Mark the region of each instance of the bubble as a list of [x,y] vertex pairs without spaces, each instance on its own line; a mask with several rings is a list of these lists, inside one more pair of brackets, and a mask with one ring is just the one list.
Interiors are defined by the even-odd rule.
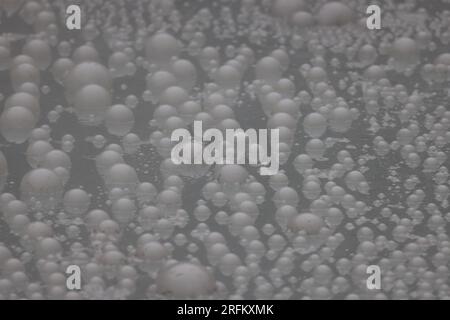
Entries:
[[24,142],[29,138],[30,134],[36,123],[36,119],[32,112],[28,109],[24,107],[20,106],[15,106],[7,109],[3,111],[0,117],[0,131],[5,139],[9,142],[13,143],[20,144]]
[[119,136],[123,136],[127,134],[133,128],[135,120],[133,112],[127,107],[123,105],[117,104],[119,105],[114,105],[109,108],[106,112],[105,119],[105,124],[107,128],[109,133],[115,135]]
[[410,64],[416,63],[419,54],[417,45],[415,41],[409,38],[405,37],[397,38],[392,45],[392,56],[396,61],[399,66],[404,67]]
[[96,62],[82,62],[73,67],[70,71],[65,79],[64,84],[67,94],[68,99],[72,99],[73,97],[79,90],[88,85],[96,85],[102,87],[108,92],[112,87],[112,78],[108,70],[102,65]]
[[136,208],[135,203],[131,199],[125,198],[121,198],[113,202],[111,209],[114,217],[120,224],[126,224],[130,222],[133,218],[136,212]]
[[147,182],[143,182],[141,183],[140,183],[136,190],[136,197],[140,204],[143,204],[151,202],[154,200],[157,194],[157,190],[155,186],[151,183]]
[[309,234],[317,234],[324,225],[324,222],[322,218],[316,215],[309,213],[302,213],[293,218],[289,225],[290,228],[295,231],[299,231],[303,230]]
[[38,69],[33,65],[29,63],[21,63],[11,69],[11,75],[10,73],[11,81],[12,85],[15,91],[19,91],[20,87],[25,83],[30,82],[38,86],[39,86],[40,82],[40,73]]
[[146,77],[146,82],[147,88],[152,94],[155,98],[159,100],[162,94],[167,88],[175,86],[177,83],[177,78],[172,73],[165,71],[161,70],[154,73],[150,74]]
[[318,160],[322,159],[324,154],[326,150],[326,147],[323,141],[319,139],[310,139],[306,144],[305,149],[309,157]]
[[210,294],[215,290],[216,286],[214,279],[212,276],[203,266],[186,262],[181,262],[169,265],[161,269],[156,279],[158,290],[159,292],[168,294],[176,299],[197,298]]
[[255,69],[255,75],[257,79],[265,81],[268,83],[274,83],[281,79],[282,75],[282,68],[280,62],[276,59],[272,57],[265,57],[257,62]]
[[176,108],[182,105],[186,102],[188,101],[189,97],[188,93],[183,88],[175,86],[171,86],[163,91],[161,95],[160,102],[162,104],[164,104],[172,106]]
[[72,69],[75,65],[73,61],[67,58],[60,58],[53,63],[51,68],[51,72],[54,78],[58,83],[63,84],[64,84],[65,81],[67,76]]
[[38,119],[40,115],[40,106],[39,101],[37,98],[30,94],[25,92],[19,92],[12,95],[6,100],[4,110],[8,109],[15,106],[19,106],[24,107],[28,109],[32,112],[36,119]]
[[32,143],[30,143],[27,149],[26,153],[28,162],[31,167],[34,168],[41,166],[48,152],[52,151],[54,149],[52,145],[48,142],[43,140],[39,140]]
[[305,130],[305,131],[310,137],[314,138],[318,138],[324,134],[327,128],[327,121],[325,117],[318,113],[310,113],[304,118],[303,122],[303,126]]
[[163,32],[158,32],[151,37],[147,42],[145,48],[146,56],[149,62],[153,63],[160,67],[167,67],[172,59],[173,58],[178,56],[180,52],[180,46],[177,40],[171,35],[167,33]]
[[112,165],[107,169],[105,177],[105,182],[108,189],[110,190],[114,188],[119,188],[133,192],[136,188],[138,184],[138,177],[136,172],[134,168],[127,164],[123,163],[116,163]]
[[43,168],[38,168],[30,171],[24,176],[20,184],[21,198],[28,205],[35,210],[52,210],[57,206],[61,199],[63,190],[61,180],[57,174],[50,170]]
[[331,111],[330,118],[330,127],[333,131],[341,133],[349,130],[352,124],[352,120],[353,120],[350,110],[344,107],[337,107]]
[[39,39],[33,39],[26,43],[23,48],[23,53],[31,57],[35,61],[36,65],[39,69],[44,70],[48,68],[51,63],[52,59],[52,54],[51,49],[48,43],[43,40]]
[[226,90],[227,89],[233,89],[239,86],[240,82],[240,77],[241,79],[239,72],[235,67],[227,65],[224,65],[217,69],[214,74],[214,77],[216,81],[218,86],[222,89]]
[[195,86],[197,82],[197,72],[196,68],[193,63],[187,60],[183,59],[178,59],[172,63],[170,70],[173,74],[177,80],[176,81],[178,85],[179,85],[187,91],[191,91]]
[[90,84],[85,86],[78,91],[75,95],[74,100],[74,105],[75,111],[80,122],[86,125],[93,126],[97,125],[103,121],[106,115],[107,110],[111,103],[111,97],[108,91],[102,87],[98,85],[94,84]]
[[83,215],[88,211],[90,204],[90,197],[87,192],[81,189],[71,189],[65,193],[63,200],[64,205],[64,209],[70,214],[74,216],[79,216]]

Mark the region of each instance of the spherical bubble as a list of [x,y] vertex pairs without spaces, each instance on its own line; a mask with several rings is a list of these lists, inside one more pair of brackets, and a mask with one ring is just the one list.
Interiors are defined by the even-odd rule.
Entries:
[[341,133],[349,130],[352,124],[352,116],[350,110],[344,107],[336,107],[331,111],[330,118],[330,127],[333,131]]
[[127,65],[130,61],[129,57],[123,52],[115,52],[109,57],[108,62],[108,66],[110,70],[115,77],[121,77],[127,75]]
[[304,6],[304,1],[302,0],[277,0],[273,2],[273,10],[276,15],[283,17],[289,17],[294,12],[300,9]]
[[30,94],[37,98],[39,98],[40,94],[40,90],[37,84],[30,82],[25,82],[21,84],[14,90],[17,92],[25,92]]
[[74,216],[80,216],[84,214],[88,211],[90,204],[90,197],[87,192],[81,189],[71,189],[65,193],[63,200],[64,208],[68,213]]
[[273,190],[274,189],[276,191],[284,187],[289,185],[289,180],[285,173],[283,172],[279,172],[269,177],[269,184]]
[[291,20],[295,27],[296,26],[302,28],[308,27],[312,25],[314,23],[314,19],[311,13],[304,11],[298,11],[294,13]]
[[253,221],[253,220],[248,214],[241,212],[237,212],[230,216],[229,224],[230,232],[234,235],[238,235],[243,231],[244,227],[252,225]]
[[168,256],[168,250],[160,243],[156,241],[151,240],[142,244],[138,250],[144,261],[139,266],[141,270],[149,272],[153,271],[157,271]]
[[[228,118],[223,120],[218,124],[218,128],[224,131],[228,129],[239,129],[240,127],[240,125],[238,121],[234,119],[233,119]],[[223,147],[228,148],[232,148],[233,146],[228,143]]]
[[333,1],[324,4],[320,9],[317,18],[320,24],[329,26],[332,25],[343,25],[349,23],[353,18],[353,12],[346,4],[339,2]]
[[74,105],[75,111],[80,122],[86,125],[95,126],[101,123],[104,119],[108,108],[111,104],[111,96],[109,92],[103,87],[96,84],[90,84],[83,87],[75,94],[74,99]]
[[75,49],[72,55],[72,60],[76,63],[74,64],[79,64],[83,62],[97,62],[99,59],[99,55],[97,51],[93,46],[89,45],[83,45]]
[[268,128],[286,127],[292,130],[296,128],[297,124],[296,120],[290,114],[282,112],[273,115],[270,118],[267,123]]
[[157,190],[155,186],[151,183],[147,182],[143,182],[137,187],[136,191],[136,195],[137,199],[141,204],[148,203],[154,200],[157,194]]
[[417,60],[419,52],[418,53],[419,48],[414,40],[406,37],[402,37],[397,39],[396,39],[392,46],[392,50],[391,54],[394,59],[403,66],[408,64],[415,63]]
[[220,55],[217,49],[213,47],[206,47],[204,48],[203,48],[199,55],[198,59],[200,64],[204,70],[210,70],[220,59]]
[[62,249],[61,245],[56,239],[47,237],[41,240],[37,243],[36,247],[36,251],[37,257],[41,257],[42,258],[47,257],[51,255],[56,256],[62,253]]
[[224,90],[229,89],[233,89],[238,87],[240,83],[240,74],[238,70],[234,67],[228,65],[224,65],[217,69],[214,74],[214,77],[218,86],[222,89]]
[[27,227],[30,223],[30,220],[27,215],[20,214],[15,216],[9,221],[9,226],[14,234],[21,236],[25,236],[26,231]]
[[307,170],[311,169],[313,167],[314,163],[313,159],[309,155],[305,154],[299,154],[294,160],[294,166],[297,171],[298,172],[302,174]]
[[272,57],[265,57],[258,61],[255,67],[255,75],[257,79],[265,81],[268,83],[275,83],[281,79],[282,75],[282,67],[279,61]]
[[176,263],[166,266],[159,271],[156,280],[158,291],[164,294],[167,294],[176,299],[196,298],[208,295],[214,291],[216,287],[215,281],[213,277],[203,266],[191,263],[183,262],[181,263]]
[[296,208],[291,205],[283,205],[278,208],[275,214],[278,224],[284,229],[285,229],[293,218],[298,215]]
[[172,73],[165,71],[161,70],[154,73],[150,74],[146,77],[146,83],[147,89],[151,91],[152,95],[159,100],[163,92],[168,88],[177,85],[177,78]]
[[8,176],[8,164],[3,152],[1,150],[0,152],[0,192],[2,192],[6,184]]
[[182,203],[181,195],[177,192],[171,189],[167,189],[169,190],[163,190],[159,195],[158,193],[157,200],[158,207],[162,210],[167,214],[174,212],[179,209]]
[[61,199],[63,190],[61,180],[57,174],[50,170],[43,168],[38,168],[32,170],[25,175],[22,180],[20,185],[21,199],[27,203],[32,208],[36,210],[53,210],[58,204]]
[[12,95],[6,100],[4,110],[8,109],[12,107],[17,106],[25,107],[31,111],[34,115],[36,119],[38,119],[40,114],[40,106],[39,101],[37,98],[30,94],[25,92],[18,92]]
[[85,220],[88,230],[92,231],[98,228],[101,222],[105,220],[109,220],[109,216],[108,213],[102,210],[98,209],[94,209],[87,213]]
[[167,67],[170,63],[173,58],[179,55],[181,48],[176,38],[169,34],[164,32],[158,32],[149,39],[146,44],[145,50],[148,61],[155,64],[160,67]]
[[217,121],[219,121],[230,118],[234,118],[234,113],[233,109],[228,106],[221,104],[219,105],[214,106],[210,112],[211,116]]
[[278,208],[284,205],[288,205],[295,206],[298,204],[299,198],[297,193],[296,190],[290,187],[283,187],[276,192],[273,199],[276,206]]
[[330,227],[335,227],[339,226],[344,218],[344,215],[340,209],[335,207],[332,207],[328,209],[326,214],[325,221]]
[[235,183],[240,184],[244,182],[247,178],[248,174],[245,168],[239,165],[224,165],[224,166],[220,168],[219,177],[220,182],[225,183]]
[[307,134],[313,138],[318,138],[324,134],[327,128],[327,122],[326,118],[322,115],[314,112],[309,114],[304,118],[303,125],[304,129]]
[[326,150],[326,146],[325,144],[322,140],[318,139],[310,139],[306,144],[305,149],[307,153],[311,158],[316,159],[322,159],[323,156]]
[[61,167],[69,171],[70,171],[71,165],[71,161],[69,156],[64,152],[60,150],[51,150],[45,154],[41,162],[40,163],[41,166],[48,169],[53,170],[59,167]]
[[67,96],[70,101],[75,94],[81,89],[87,85],[95,84],[109,90],[112,88],[112,78],[108,70],[102,65],[96,62],[84,62],[77,65],[71,69],[64,81],[64,86],[67,92]]
[[36,118],[30,110],[24,107],[20,106],[15,106],[7,109],[3,111],[0,117],[0,131],[5,139],[9,142],[14,143],[20,144],[24,142],[28,139],[30,134],[36,123]]
[[241,261],[239,257],[235,254],[231,253],[228,253],[223,256],[222,257],[219,262],[219,268],[223,275],[229,276],[233,274],[237,267],[241,265]]
[[146,230],[151,230],[153,227],[161,217],[161,212],[157,207],[153,206],[146,206],[140,210],[138,218],[138,221],[145,231]]
[[51,68],[51,72],[54,78],[58,83],[63,84],[67,76],[72,69],[75,65],[72,60],[71,60],[67,58],[60,58],[54,62]]
[[18,55],[13,58],[11,67],[14,68],[20,65],[21,64],[29,64],[34,66],[37,67],[33,58],[27,55],[21,54],[19,55]]
[[228,197],[227,194],[221,191],[215,193],[214,194],[211,200],[215,207],[221,207],[225,206],[228,201]]
[[190,61],[183,59],[178,59],[173,62],[170,69],[176,79],[176,83],[187,91],[191,91],[195,87],[197,80],[197,71],[194,65]]
[[56,22],[56,18],[55,13],[49,10],[41,10],[37,15],[34,21],[33,26],[35,31],[40,32],[45,32],[51,24],[55,24]]
[[117,104],[112,106],[106,111],[105,122],[106,127],[109,133],[115,135],[119,136],[123,136],[127,134],[132,129],[134,125],[135,119],[133,112],[127,107],[123,105]]
[[211,215],[212,212],[211,211],[206,205],[200,205],[195,208],[193,213],[195,218],[199,221],[202,222],[208,220]]
[[214,194],[221,191],[221,187],[219,183],[215,182],[208,182],[203,186],[202,193],[203,197],[207,200],[211,200]]
[[13,87],[15,91],[19,91],[20,86],[25,83],[30,82],[39,85],[40,83],[40,73],[38,69],[34,65],[27,63],[23,63],[18,65],[11,69],[11,82]]
[[309,213],[302,213],[293,218],[289,225],[289,226],[292,230],[297,231],[303,230],[305,231],[309,234],[317,234],[324,225],[324,222],[322,218],[316,215]]
[[319,182],[315,181],[305,181],[303,184],[302,192],[305,197],[310,200],[316,199],[320,196],[321,192],[321,187]]
[[105,179],[105,183],[109,190],[116,188],[126,189],[130,191],[130,192],[134,191],[138,184],[138,177],[136,172],[134,168],[127,164],[123,163],[116,163],[109,168],[106,172]]
[[124,162],[122,155],[116,151],[111,150],[107,150],[99,154],[96,158],[96,166],[99,173],[103,176],[105,176],[107,172],[113,165]]
[[5,221],[9,223],[14,216],[21,215],[26,215],[28,210],[28,208],[26,204],[22,201],[18,200],[12,200],[5,204],[3,209],[4,213]]
[[178,107],[178,113],[180,117],[184,120],[186,124],[191,124],[197,114],[201,112],[202,108],[200,104],[196,102],[192,101],[188,101]]
[[111,210],[116,221],[117,221],[121,224],[125,224],[131,221],[133,218],[136,212],[136,207],[134,201],[131,200],[127,198],[121,198],[113,202]]
[[48,142],[43,140],[39,140],[32,143],[30,143],[28,147],[26,152],[27,160],[29,164],[32,168],[35,168],[42,165],[42,163],[47,153],[53,150],[53,146]]
[[178,107],[185,103],[189,98],[189,96],[185,89],[176,86],[172,86],[164,90],[161,95],[160,99],[160,103],[162,104],[166,104],[177,108]]
[[31,57],[32,57],[39,69],[43,70],[47,69],[50,64],[52,60],[52,54],[51,49],[49,45],[46,41],[39,39],[33,39],[25,44],[23,48],[23,53]]
[[221,243],[215,243],[208,246],[207,258],[210,263],[210,264],[214,266],[218,264],[221,258],[227,253],[229,253],[229,249],[228,248],[225,244]]

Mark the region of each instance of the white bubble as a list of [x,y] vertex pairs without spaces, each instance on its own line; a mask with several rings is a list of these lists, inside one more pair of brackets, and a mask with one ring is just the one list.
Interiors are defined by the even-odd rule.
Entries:
[[3,111],[0,117],[0,131],[5,139],[9,142],[20,144],[24,142],[29,138],[30,134],[36,123],[36,119],[32,112],[28,109],[24,107],[18,106],[14,106]]
[[109,92],[103,87],[96,84],[90,84],[83,87],[75,94],[74,99],[74,106],[76,114],[80,122],[83,124],[91,126],[96,126],[104,120],[107,111],[111,104],[111,96]]
[[109,108],[106,112],[105,119],[105,125],[107,128],[109,133],[119,136],[123,136],[127,134],[133,128],[135,120],[133,112],[127,107],[123,105],[117,104],[119,105],[114,105]]
[[158,32],[149,39],[146,44],[145,50],[148,61],[157,65],[160,67],[167,67],[170,63],[170,61],[180,53],[180,46],[177,40],[171,35],[167,33],[163,32]]
[[84,214],[88,211],[90,204],[90,197],[87,192],[81,189],[71,189],[65,193],[63,200],[64,205],[64,209],[70,214],[74,216],[80,216]]
[[52,60],[52,56],[51,49],[48,43],[43,40],[37,39],[33,39],[25,44],[23,48],[23,53],[31,57],[35,62],[39,69],[43,70],[47,69],[50,64]]
[[216,286],[214,279],[210,273],[202,266],[195,264],[184,262],[182,263],[176,263],[162,268],[158,274],[156,281],[158,289],[161,293],[165,293],[175,298],[181,299],[192,298],[197,298],[211,294],[215,290]]
[[61,199],[63,190],[61,180],[57,174],[50,170],[43,168],[38,168],[30,171],[24,176],[20,185],[21,199],[27,203],[32,208],[36,210],[52,210],[57,206]]

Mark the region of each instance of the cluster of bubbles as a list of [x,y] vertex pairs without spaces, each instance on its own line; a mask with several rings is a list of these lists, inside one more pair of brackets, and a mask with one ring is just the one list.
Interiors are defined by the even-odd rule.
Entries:
[[[193,12],[194,4],[169,0],[83,1],[82,12],[103,11],[83,17],[82,30],[65,30],[64,0],[1,1],[2,25],[18,25],[28,32],[0,34],[0,82],[7,84],[0,88],[0,299],[193,299],[450,299],[449,178],[450,111],[448,107],[450,75],[450,10],[435,9],[449,1],[438,1],[431,7],[411,1],[386,5],[381,30],[367,30],[365,22],[365,1],[248,0],[240,1],[209,1]],[[204,129],[279,129],[280,171],[272,176],[260,176],[253,165],[223,164],[173,164],[171,133],[181,127],[192,131],[193,121],[201,121]],[[66,268],[72,264],[81,267],[82,289],[72,290],[66,286]],[[381,289],[370,290],[366,283],[369,264],[381,268]]]

